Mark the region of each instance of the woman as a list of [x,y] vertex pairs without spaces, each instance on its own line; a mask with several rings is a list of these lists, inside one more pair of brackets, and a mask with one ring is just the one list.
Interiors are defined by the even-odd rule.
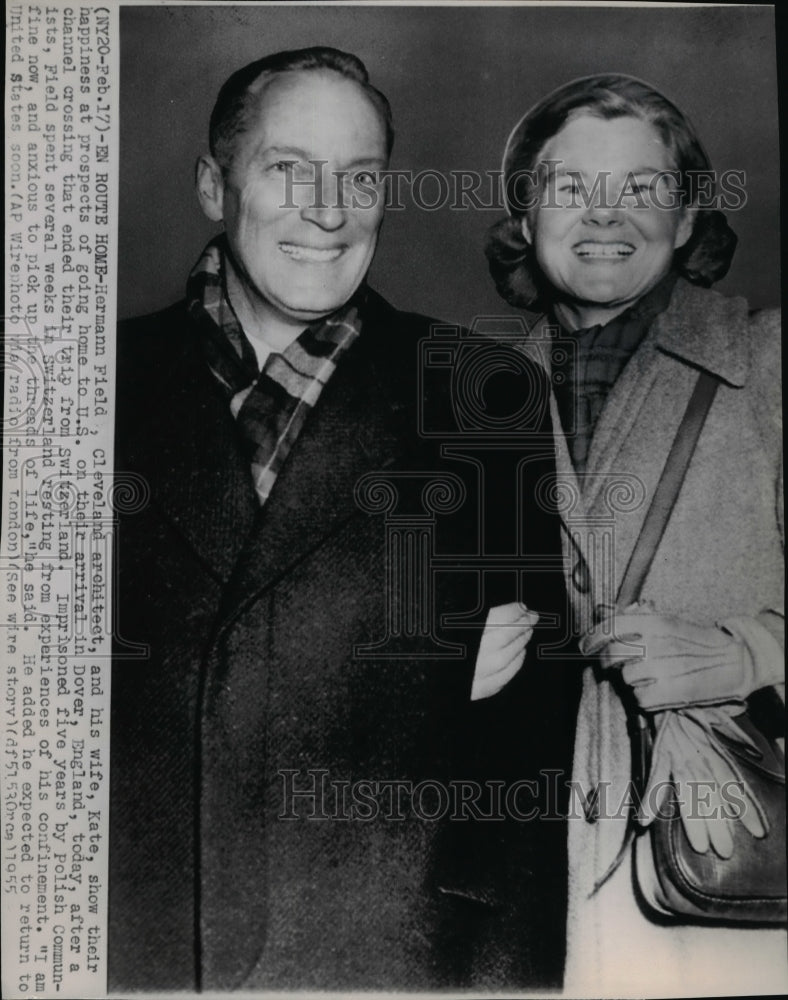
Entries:
[[[691,125],[679,110],[653,88],[628,76],[601,75],[570,82],[531,109],[513,130],[503,158],[508,218],[493,228],[487,252],[497,289],[508,302],[535,312],[529,347],[551,374],[553,422],[557,429],[558,495],[563,505],[565,553],[575,625],[591,664],[586,667],[577,727],[573,787],[581,804],[602,788],[596,811],[574,808],[569,821],[570,889],[566,990],[599,995],[782,992],[788,983],[784,931],[678,924],[662,919],[637,899],[634,854],[648,848],[648,837],[639,838],[634,852],[628,832],[632,810],[623,806],[632,769],[626,706],[645,719],[664,719],[674,707],[735,716],[747,696],[783,681],[783,590],[780,456],[779,317],[773,312],[749,313],[744,300],[723,298],[709,287],[727,271],[736,241],[721,212],[709,208],[710,164]],[[660,474],[700,371],[710,371],[719,385],[671,515],[635,605],[614,614],[619,587]],[[726,855],[733,823],[745,822],[750,836],[764,836],[757,804],[742,819],[683,817],[693,848]],[[686,767],[709,751],[701,741],[685,745]],[[675,745],[673,771],[683,773],[682,764]],[[692,190],[699,171],[706,188]],[[720,778],[699,768],[691,776]]]

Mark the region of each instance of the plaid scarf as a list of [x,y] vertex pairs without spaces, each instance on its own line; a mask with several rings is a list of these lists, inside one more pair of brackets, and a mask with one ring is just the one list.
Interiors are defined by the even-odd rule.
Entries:
[[255,487],[261,506],[267,500],[279,473],[307,418],[345,351],[350,347],[360,332],[360,296],[355,296],[345,307],[326,319],[307,327],[282,353],[270,353],[260,373],[254,350],[236,318],[226,294],[224,282],[225,238],[219,237],[207,246],[188,279],[187,298],[189,312],[197,326],[200,341],[208,366],[225,394],[239,430],[244,451],[250,462]]
[[596,424],[611,390],[629,359],[643,340],[656,316],[668,306],[677,276],[675,272],[671,272],[631,307],[605,324],[569,332],[563,331],[563,336],[573,338],[578,346],[575,362],[569,353],[566,362],[556,368],[564,376],[555,386],[554,391],[561,421],[565,432],[571,429],[573,433],[567,433],[567,442],[574,465],[578,472],[584,472]]

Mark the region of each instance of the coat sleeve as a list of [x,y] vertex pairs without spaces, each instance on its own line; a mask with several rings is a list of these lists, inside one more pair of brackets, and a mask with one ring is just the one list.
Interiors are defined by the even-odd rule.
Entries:
[[[774,469],[774,495],[775,514],[784,550],[784,514],[781,373],[781,316],[779,310],[755,311],[751,316],[751,357],[750,400],[764,448],[772,460]],[[775,686],[783,699],[785,694],[784,663],[784,608],[779,599],[773,605],[763,610],[752,623],[748,624],[742,637],[747,644],[754,661],[758,687]]]

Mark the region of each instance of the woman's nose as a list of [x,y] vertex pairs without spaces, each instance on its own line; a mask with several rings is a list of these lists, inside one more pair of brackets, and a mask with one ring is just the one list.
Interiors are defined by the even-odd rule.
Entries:
[[622,223],[621,207],[611,202],[601,191],[596,198],[591,199],[586,207],[584,221],[593,226],[618,226]]
[[623,221],[621,208],[610,204],[601,199],[596,199],[588,205],[585,213],[584,220],[588,224],[606,227],[611,226],[620,225]]

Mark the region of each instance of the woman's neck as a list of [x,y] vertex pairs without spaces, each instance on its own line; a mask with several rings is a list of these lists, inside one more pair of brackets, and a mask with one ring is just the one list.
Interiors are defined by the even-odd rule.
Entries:
[[571,303],[563,301],[559,301],[554,304],[553,311],[556,317],[565,329],[571,331],[590,328],[599,325],[604,325],[631,307],[632,303],[624,303],[613,306],[598,305],[593,303]]

